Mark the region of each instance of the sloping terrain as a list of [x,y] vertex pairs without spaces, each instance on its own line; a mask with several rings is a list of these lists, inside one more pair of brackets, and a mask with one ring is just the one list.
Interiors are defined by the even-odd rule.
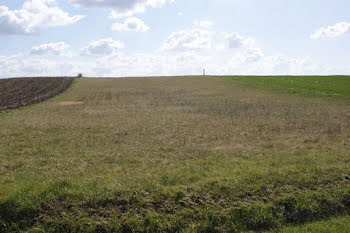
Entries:
[[59,94],[67,89],[73,82],[74,78],[55,78],[40,77],[36,78],[20,78],[4,79],[0,79],[0,111],[7,109],[12,109],[21,107],[29,105],[43,101],[48,99]]
[[[220,77],[184,77],[180,78],[83,79],[78,79],[71,89],[51,100],[19,110],[0,112],[0,232],[236,232],[293,231],[340,222],[345,230],[350,209],[350,103],[347,98],[311,96],[278,92],[238,85],[236,81]],[[333,85],[343,86],[343,82],[331,79]]]

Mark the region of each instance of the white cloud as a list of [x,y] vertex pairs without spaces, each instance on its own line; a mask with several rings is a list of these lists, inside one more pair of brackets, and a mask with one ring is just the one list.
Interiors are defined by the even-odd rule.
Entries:
[[195,21],[194,24],[196,27],[206,28],[210,28],[214,25],[213,22],[212,22],[208,20],[202,20],[198,21]]
[[67,53],[67,51],[70,47],[70,45],[64,42],[58,42],[56,43],[52,43],[42,44],[38,46],[33,47],[30,52],[30,54],[37,55],[51,54],[56,55],[62,55],[65,53]]
[[93,8],[103,8],[111,10],[110,15],[111,18],[118,18],[122,17],[131,16],[137,13],[141,13],[145,11],[147,7],[161,7],[168,2],[173,2],[176,0],[68,0],[72,3],[78,6]]
[[179,50],[200,49],[208,49],[212,48],[212,38],[213,32],[207,31],[208,30],[197,29],[194,29],[190,30],[186,30],[175,32],[172,33],[165,41],[161,48],[161,50]]
[[124,48],[124,44],[120,41],[116,40],[114,40],[111,38],[104,38],[102,39],[93,41],[87,46],[81,49],[81,53],[82,55],[93,56],[99,56],[110,55],[115,53],[121,49]]
[[[184,30],[171,33],[166,39],[160,49],[160,50],[165,51],[176,51],[197,50],[201,50],[202,52],[209,51],[212,53],[217,52],[228,52],[232,53],[232,51],[236,52],[240,50],[249,48],[253,50],[257,48],[256,42],[254,38],[243,36],[236,32],[230,33],[225,33],[217,32],[212,30],[208,30],[200,28],[196,28],[188,30]],[[212,51],[214,49],[217,51]]]
[[249,37],[245,37],[236,32],[232,33],[224,33],[224,36],[226,40],[228,47],[228,48],[233,49],[239,48],[243,46],[250,47],[254,47],[255,45],[255,41],[254,39]]
[[263,57],[264,59],[264,55],[260,48],[248,48],[244,50],[236,55],[236,59],[241,63],[252,63],[260,61]]
[[134,31],[145,32],[149,30],[149,27],[141,20],[135,17],[129,17],[131,18],[127,18],[123,23],[114,23],[111,28],[112,31]]
[[31,34],[38,33],[42,27],[44,28],[69,25],[75,23],[83,18],[85,16],[79,15],[70,16],[67,12],[62,11],[59,7],[52,5],[56,2],[53,0],[29,0],[25,2],[20,10],[10,10],[5,6],[0,6],[0,34],[6,35],[15,34]]
[[334,25],[326,27],[322,27],[313,33],[310,37],[312,39],[326,38],[325,37],[333,38],[341,36],[346,33],[350,33],[350,22],[341,22]]

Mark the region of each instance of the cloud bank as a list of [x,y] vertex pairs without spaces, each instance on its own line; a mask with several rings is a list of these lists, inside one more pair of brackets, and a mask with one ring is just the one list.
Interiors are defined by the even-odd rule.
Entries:
[[123,48],[124,48],[124,43],[118,40],[114,40],[111,38],[105,38],[97,40],[90,42],[90,44],[89,45],[81,49],[81,53],[80,54],[84,56],[99,56],[110,55],[118,51]]
[[67,51],[70,47],[70,45],[64,42],[58,42],[56,43],[52,43],[42,44],[38,46],[33,47],[30,52],[30,54],[37,55],[53,54],[54,55],[61,55]]
[[75,75],[80,72],[88,76],[105,76],[112,77],[135,76],[164,75],[199,75],[204,67],[208,74],[219,75],[285,75],[332,74],[346,73],[350,75],[350,67],[330,67],[326,65],[318,64],[308,57],[295,58],[280,54],[267,55],[257,44],[254,38],[235,32],[220,32],[193,28],[191,29],[174,32],[167,36],[157,50],[153,52],[124,52],[125,45],[122,41],[111,38],[104,38],[92,41],[86,46],[78,50],[81,59],[67,57],[63,60],[52,59],[48,57],[35,58],[34,54],[63,54],[69,47],[68,43],[64,42],[42,44],[31,49],[30,56],[23,54],[8,56],[0,56],[0,77],[10,77],[14,74],[18,76],[59,75]]

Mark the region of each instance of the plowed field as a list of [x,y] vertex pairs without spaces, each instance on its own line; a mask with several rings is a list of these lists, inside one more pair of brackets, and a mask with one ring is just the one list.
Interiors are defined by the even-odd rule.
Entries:
[[29,105],[46,100],[50,98],[59,94],[68,88],[73,82],[74,78],[51,78],[42,77],[38,78],[22,78],[4,79],[0,79],[0,111],[7,109],[12,109],[21,107]]

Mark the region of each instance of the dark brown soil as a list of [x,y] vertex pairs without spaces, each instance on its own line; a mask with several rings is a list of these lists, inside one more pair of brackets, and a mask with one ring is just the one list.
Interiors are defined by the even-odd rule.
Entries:
[[12,109],[21,107],[29,105],[43,101],[48,99],[61,93],[67,89],[73,82],[74,78],[62,77],[40,77],[36,78],[20,78],[4,79],[0,79],[0,111],[8,109]]

